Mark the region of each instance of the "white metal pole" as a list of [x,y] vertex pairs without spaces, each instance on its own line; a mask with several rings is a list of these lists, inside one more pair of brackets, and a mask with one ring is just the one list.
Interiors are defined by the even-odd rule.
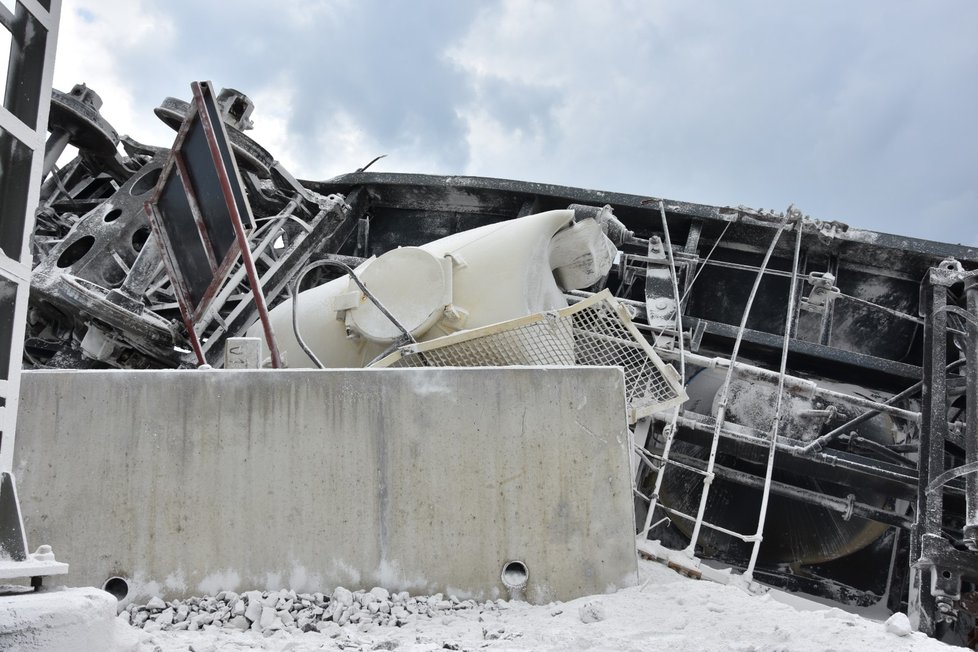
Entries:
[[746,325],[758,288],[776,245],[787,224],[783,222],[778,228],[767,250],[754,282],[743,313],[742,318],[734,344],[724,382],[720,390],[720,396],[706,472],[704,476],[702,493],[689,545],[686,550],[687,554],[695,556],[695,548],[701,528],[711,485],[714,478],[714,469],[718,445],[725,417],[729,388]]
[[[750,559],[743,576],[751,581],[762,541],[773,471],[774,461],[781,417],[784,385],[791,332],[793,324],[798,280],[798,270],[803,227],[803,217],[798,213],[795,225],[796,233],[790,291],[782,346],[774,421],[772,429],[757,530],[754,539]],[[788,214],[792,215],[793,209],[789,207]]]

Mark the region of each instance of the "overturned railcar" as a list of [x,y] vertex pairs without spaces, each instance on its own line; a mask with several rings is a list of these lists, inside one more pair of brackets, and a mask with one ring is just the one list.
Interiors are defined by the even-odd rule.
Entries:
[[[912,561],[918,574],[932,573],[953,586],[932,598],[946,609],[968,591],[974,572],[974,482],[967,479],[974,457],[975,423],[966,416],[975,403],[975,273],[978,250],[850,228],[844,224],[810,219],[793,209],[775,213],[500,180],[355,173],[310,187],[321,193],[369,192],[372,208],[353,251],[368,256],[494,221],[577,204],[608,205],[628,230],[610,274],[588,291],[608,288],[634,312],[637,323],[664,358],[682,368],[688,400],[677,414],[661,413],[635,432],[646,448],[637,483],[639,515],[651,504],[647,534],[669,545],[753,571],[754,578],[865,605],[884,599],[897,610],[908,597]],[[770,492],[763,529],[758,528],[765,482]]]
[[[640,420],[635,424],[637,532],[663,546],[738,568],[764,582],[863,605],[884,601],[892,610],[909,609],[922,630],[971,631],[978,569],[978,282],[978,249],[871,232],[807,217],[792,206],[781,212],[703,205],[657,198],[496,179],[357,172],[324,181],[298,181],[245,133],[252,107],[244,95],[226,90],[219,99],[256,226],[250,237],[262,292],[272,309],[397,247],[420,246],[467,230],[574,206],[606,218],[604,228],[614,246],[613,264],[586,287],[567,290],[562,300],[572,304],[607,289],[629,310],[634,324],[659,355],[676,369],[688,398],[684,404]],[[24,365],[36,368],[169,368],[198,365],[144,205],[156,185],[169,150],[119,138],[77,94],[55,93],[52,118],[72,127],[82,154],[46,179],[34,237],[35,269]],[[244,334],[258,319],[243,270],[236,267],[199,323],[202,354],[209,365],[221,367],[226,339]],[[156,113],[177,129],[189,105],[169,97]],[[494,264],[500,274],[511,262],[502,254]]]

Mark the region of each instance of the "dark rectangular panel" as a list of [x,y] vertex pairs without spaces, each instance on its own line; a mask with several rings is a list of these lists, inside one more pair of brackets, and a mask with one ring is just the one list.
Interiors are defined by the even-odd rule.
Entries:
[[[239,216],[244,227],[248,230],[253,228],[253,219],[245,199],[229,143],[227,139],[218,137],[216,141],[222,162],[228,175],[234,200],[239,210]],[[206,93],[204,97],[207,113],[213,125],[218,125],[224,123],[212,93]]]
[[161,220],[170,249],[191,301],[196,307],[202,301],[211,282],[213,275],[203,243],[200,237],[186,193],[178,175],[172,173],[165,182],[158,201],[158,210],[164,216]]
[[17,284],[5,278],[0,275],[0,379],[7,380],[9,371],[11,350],[13,349],[13,331]]
[[31,149],[7,132],[0,128],[0,249],[11,259],[20,261],[24,232],[24,218],[27,208],[27,197],[30,187]]
[[42,94],[46,102],[49,97],[41,92],[45,53],[48,33],[39,20],[32,15],[24,6],[17,3],[13,28],[9,62],[4,101],[5,108],[33,130],[37,127],[37,117]]
[[[145,206],[166,255],[164,259],[195,352],[201,364],[206,361],[195,330],[198,322],[205,313],[239,257],[247,273],[259,314],[265,325],[267,338],[271,338],[267,321],[267,310],[261,292],[261,283],[247,247],[247,235],[254,222],[212,87],[209,82],[193,82],[192,87],[194,99],[177,135],[154,196]],[[273,366],[281,366],[276,347],[270,343]]]
[[198,119],[193,122],[181,149],[202,220],[216,260],[219,266],[236,243],[236,237],[229,210],[207,141],[202,122]]

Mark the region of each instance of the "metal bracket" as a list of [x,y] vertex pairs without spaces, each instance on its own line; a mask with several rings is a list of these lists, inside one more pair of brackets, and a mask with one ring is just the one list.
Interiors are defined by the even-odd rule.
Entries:
[[7,579],[30,577],[35,588],[40,586],[40,578],[44,576],[67,574],[68,564],[57,562],[49,546],[43,545],[33,554],[28,552],[27,541],[13,475],[2,471],[0,475],[0,580]]
[[831,303],[839,296],[840,292],[839,288],[834,285],[836,279],[833,274],[826,272],[811,272],[805,280],[814,287],[808,297],[803,297],[800,302],[800,307],[804,310],[811,312],[824,313],[831,307]]
[[651,237],[648,244],[648,255],[646,261],[645,296],[645,304],[647,321],[650,326],[657,330],[662,330],[675,327],[675,315],[677,308],[673,293],[673,283],[667,254],[660,238]]

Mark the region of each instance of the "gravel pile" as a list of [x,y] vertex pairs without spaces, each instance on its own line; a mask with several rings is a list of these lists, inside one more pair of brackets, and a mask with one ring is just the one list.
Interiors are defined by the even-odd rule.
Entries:
[[251,630],[269,634],[278,631],[338,634],[341,627],[348,623],[371,623],[384,626],[403,626],[410,618],[446,616],[453,612],[475,610],[483,611],[505,608],[503,601],[480,603],[470,600],[461,601],[454,596],[445,597],[441,594],[411,597],[406,591],[392,595],[385,589],[377,587],[370,590],[353,592],[338,586],[330,596],[322,593],[298,594],[292,590],[272,591],[250,591],[239,594],[231,591],[223,591],[216,596],[166,602],[159,598],[153,598],[144,605],[129,604],[119,616],[131,625],[149,632],[177,630],[197,631],[224,628],[242,631]]

